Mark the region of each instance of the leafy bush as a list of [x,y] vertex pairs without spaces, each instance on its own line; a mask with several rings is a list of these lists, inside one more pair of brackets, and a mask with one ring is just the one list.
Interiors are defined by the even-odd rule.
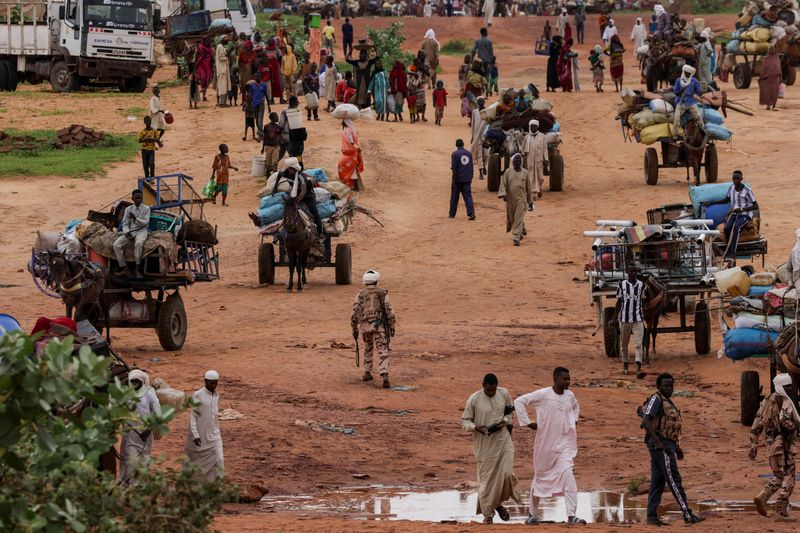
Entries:
[[441,54],[448,55],[457,55],[462,56],[470,53],[473,47],[473,43],[471,41],[463,39],[454,39],[448,41],[440,50]]
[[[136,485],[122,486],[106,472],[98,472],[99,457],[115,443],[115,436],[132,425],[164,433],[176,410],[164,406],[157,412],[142,418],[135,411],[137,400],[134,389],[117,381],[106,384],[111,359],[98,356],[85,346],[74,356],[71,338],[49,341],[41,357],[33,357],[33,338],[15,333],[0,338],[0,454],[0,530],[7,531],[176,531],[201,531],[206,529],[230,491],[221,480],[208,484],[196,468],[184,467],[179,470],[140,469]],[[74,407],[82,398],[91,402],[77,417]]]
[[368,36],[375,46],[378,56],[387,70],[391,68],[395,61],[400,60],[406,65],[413,60],[414,54],[407,52],[402,49],[402,45],[405,41],[405,37],[402,32],[403,27],[403,23],[399,22],[393,22],[389,27],[377,29],[375,28],[368,28]]

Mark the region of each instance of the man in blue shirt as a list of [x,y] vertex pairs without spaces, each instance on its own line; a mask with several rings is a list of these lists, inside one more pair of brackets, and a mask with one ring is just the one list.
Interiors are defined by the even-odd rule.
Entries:
[[476,40],[470,57],[474,60],[476,54],[485,66],[494,54],[492,41],[488,37],[488,32],[487,28],[481,28],[480,33],[481,37],[477,40]]
[[263,139],[263,126],[265,110],[265,105],[269,106],[266,96],[269,91],[265,82],[255,82],[250,83],[251,89],[251,102],[255,117],[255,120],[258,139]]
[[345,58],[349,59],[351,57],[353,48],[353,27],[350,23],[349,17],[345,18],[345,22],[342,26],[342,34],[343,50]]
[[469,220],[475,220],[474,206],[471,191],[471,184],[474,172],[473,158],[471,152],[464,148],[464,142],[461,138],[456,141],[456,149],[451,156],[452,181],[449,217],[455,218],[459,199],[459,195],[463,196],[466,207]]
[[675,82],[673,89],[674,94],[676,95],[673,125],[673,136],[679,130],[681,117],[685,112],[691,110],[696,120],[703,124],[702,115],[698,112],[697,105],[697,97],[702,94],[702,88],[700,83],[694,76],[696,69],[689,65],[684,65],[682,69],[682,75]]
[[738,247],[739,235],[742,227],[752,220],[752,212],[757,211],[759,207],[751,188],[743,183],[743,173],[739,170],[735,170],[732,174],[732,180],[733,184],[730,186],[726,195],[730,203],[730,210],[726,218],[724,231],[728,242],[727,249],[726,258],[735,260],[737,245]]

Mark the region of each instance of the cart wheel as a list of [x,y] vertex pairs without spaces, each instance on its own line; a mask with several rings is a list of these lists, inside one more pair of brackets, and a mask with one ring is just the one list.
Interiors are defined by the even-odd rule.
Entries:
[[258,281],[260,285],[266,284],[273,285],[275,278],[275,264],[274,245],[271,243],[260,243],[258,250]]
[[352,256],[350,244],[341,243],[336,245],[335,255],[335,277],[337,285],[350,285],[352,281]]
[[620,353],[619,338],[619,332],[617,322],[613,320],[615,309],[611,307],[603,310],[603,329],[605,353],[609,357],[613,358],[618,357]]
[[791,86],[795,84],[797,71],[796,67],[792,66],[787,63],[782,63],[782,80],[786,86]]
[[718,176],[718,163],[717,150],[715,144],[708,144],[705,153],[705,165],[706,183],[713,183],[717,182]]
[[564,158],[560,154],[556,154],[549,160],[550,170],[550,191],[558,192],[563,190],[564,168]]
[[737,89],[746,89],[750,87],[752,79],[752,69],[749,64],[740,63],[735,66],[733,73],[734,85]]
[[188,327],[186,314],[183,302],[179,294],[176,292],[165,299],[160,308],[157,320],[157,332],[161,346],[168,351],[173,351],[181,349],[185,342]]
[[656,185],[658,180],[658,155],[655,148],[647,148],[644,155],[644,172],[645,180],[647,185]]
[[696,303],[694,317],[694,331],[695,347],[697,355],[705,355],[710,352],[711,334],[711,322],[710,311],[707,302],[702,301]]
[[494,153],[490,153],[487,166],[487,188],[489,192],[497,192],[499,189],[501,175],[500,164],[500,154]]
[[760,403],[761,386],[760,385],[758,372],[754,371],[745,371],[741,373],[740,386],[741,423],[746,426],[752,425],[757,413]]

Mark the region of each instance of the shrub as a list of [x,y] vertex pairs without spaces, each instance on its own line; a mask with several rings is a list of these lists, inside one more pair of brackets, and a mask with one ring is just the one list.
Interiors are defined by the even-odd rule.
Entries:
[[381,60],[385,69],[389,70],[396,60],[402,61],[406,65],[413,60],[414,54],[407,52],[402,49],[402,45],[405,41],[405,37],[402,32],[403,27],[403,23],[399,22],[392,22],[390,26],[378,29],[374,28],[368,28],[368,36],[375,46],[378,56]]

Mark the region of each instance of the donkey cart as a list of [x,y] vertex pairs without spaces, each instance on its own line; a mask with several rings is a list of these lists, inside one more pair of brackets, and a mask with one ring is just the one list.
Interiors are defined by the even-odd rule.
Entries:
[[[726,54],[732,57],[734,63],[733,72],[733,84],[738,89],[746,89],[750,87],[754,75],[759,76],[763,59],[766,53],[737,52]],[[781,57],[781,62],[782,82],[789,86],[794,85],[796,78],[796,61],[791,58],[786,54],[779,54]]]
[[[661,163],[659,163],[658,151],[651,146],[646,149],[644,155],[644,177],[647,185],[657,185],[660,169],[667,168],[685,168],[688,182],[690,169],[695,163],[691,157],[691,152],[695,149],[682,140],[674,141],[664,138],[661,142]],[[716,146],[713,141],[708,141],[701,153],[695,171],[696,181],[699,185],[699,169],[704,168],[706,183],[715,183],[718,178],[718,159]]]
[[[322,247],[322,257],[310,255],[307,267],[311,269],[316,268],[335,268],[335,281],[337,285],[350,285],[352,278],[352,264],[351,245],[346,243],[340,243],[335,246],[335,255],[332,246],[332,235],[326,233]],[[261,241],[258,248],[258,278],[259,284],[275,285],[275,267],[290,267],[284,238],[279,234],[262,234]],[[263,242],[271,237],[273,238],[273,242]]]
[[[649,338],[655,356],[655,338],[660,333],[693,333],[696,354],[709,354],[711,347],[711,317],[708,301],[717,288],[710,279],[713,272],[710,237],[719,232],[708,229],[706,220],[682,220],[671,227],[649,226],[638,226],[632,221],[598,220],[598,229],[584,232],[585,236],[594,238],[592,259],[585,272],[590,288],[590,300],[597,310],[597,325],[594,334],[602,328],[605,352],[608,357],[618,357],[620,352],[618,323],[614,321],[615,305],[604,307],[604,299],[616,299],[618,284],[626,278],[629,267],[634,267],[645,284],[650,295],[644,307],[646,328],[645,339],[645,362],[649,357]],[[680,323],[676,326],[659,326],[659,317],[666,312],[670,299],[676,300]],[[693,315],[693,324],[689,323],[689,314]]]
[[[498,192],[502,174],[510,165],[511,154],[507,142],[502,144],[493,139],[487,139],[484,144],[487,164],[487,188],[489,192]],[[545,167],[544,173],[549,176],[549,190],[554,192],[563,191],[564,175],[564,159],[560,152],[558,143],[548,144],[548,163]]]

